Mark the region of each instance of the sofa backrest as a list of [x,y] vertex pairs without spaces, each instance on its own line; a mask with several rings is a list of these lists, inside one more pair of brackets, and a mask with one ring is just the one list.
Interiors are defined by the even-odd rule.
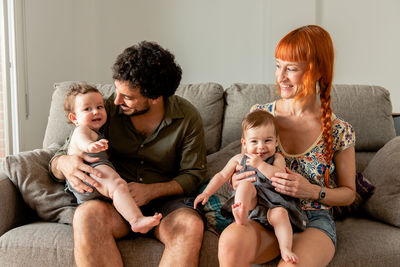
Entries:
[[[234,84],[225,90],[221,85],[214,83],[204,83],[200,84],[191,84],[178,86],[177,94],[187,99],[198,109],[203,120],[206,138],[207,154],[213,153],[241,137],[241,121],[243,117],[249,110],[251,106],[257,103],[261,104],[270,102],[278,99],[279,95],[275,86],[270,84]],[[395,137],[395,130],[393,120],[391,115],[392,109],[389,92],[385,89],[379,86],[355,85],[334,85],[332,91],[332,109],[335,114],[352,124],[356,133],[357,164],[363,165],[359,169],[363,169],[375,152],[379,150],[385,143]],[[43,146],[48,147],[54,143],[62,145],[74,126],[67,123],[63,108],[63,103],[66,91],[72,82],[63,82],[54,84],[55,90],[53,94]],[[95,84],[106,98],[116,90],[112,84]]]
[[[379,86],[357,85],[334,85],[332,89],[332,111],[339,117],[351,123],[356,133],[356,151],[361,152],[376,152],[387,142],[396,136],[392,115],[392,107],[388,90]],[[244,116],[254,104],[262,104],[274,101],[279,97],[276,86],[265,84],[234,84],[225,90],[226,96],[226,102],[223,127],[222,130],[222,141],[221,146],[224,147],[233,141],[239,139],[241,135],[241,121]]]
[[[205,130],[207,154],[215,153],[220,147],[222,120],[224,105],[224,99],[223,97],[224,91],[221,85],[214,83],[204,83],[202,84],[193,84],[182,85],[177,89],[176,94],[185,98],[191,102],[198,110],[203,120],[203,125]],[[55,89],[53,93],[48,120],[43,143],[44,149],[55,143],[60,146],[63,144],[73,129],[73,125],[67,123],[67,119],[64,112],[63,105],[66,92],[70,85],[75,81],[68,81],[54,84]],[[115,87],[111,84],[94,84],[102,93],[104,97],[108,97],[115,91]]]

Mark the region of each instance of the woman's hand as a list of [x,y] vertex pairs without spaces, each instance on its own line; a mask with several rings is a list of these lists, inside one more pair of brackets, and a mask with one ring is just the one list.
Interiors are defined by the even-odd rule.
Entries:
[[[84,181],[94,187],[100,186],[98,182],[86,173],[92,174],[98,177],[101,177],[101,172],[84,163],[82,158],[76,155],[62,155],[55,159],[52,164],[56,163],[56,168],[65,178],[71,185],[74,189],[82,193],[87,192],[92,192],[93,190],[92,188],[83,182]],[[95,158],[84,155],[84,159],[88,162],[94,162],[100,160],[97,158]]]
[[250,171],[239,173],[239,172],[243,167],[243,166],[238,164],[236,167],[236,172],[233,174],[231,179],[233,188],[236,190],[236,189],[238,185],[241,181],[246,180],[251,182],[255,182],[257,177],[253,176],[257,173],[254,171]]
[[298,173],[293,171],[286,167],[286,173],[275,173],[275,177],[271,177],[272,184],[277,192],[297,198],[308,199],[316,199],[319,197],[316,195],[320,191],[316,191],[316,187],[318,187],[317,190],[319,190],[319,186],[311,184],[308,180]]

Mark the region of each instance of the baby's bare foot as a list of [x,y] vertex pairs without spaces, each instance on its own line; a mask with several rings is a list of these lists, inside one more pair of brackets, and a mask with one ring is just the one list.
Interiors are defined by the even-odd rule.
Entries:
[[299,260],[298,259],[297,255],[294,253],[289,249],[281,248],[281,258],[286,262],[298,263]]
[[240,202],[232,205],[232,212],[234,216],[236,223],[240,225],[244,225],[247,224],[248,220],[248,214],[246,214],[245,205]]
[[132,231],[134,232],[138,232],[144,234],[151,230],[151,229],[159,224],[162,217],[162,214],[158,213],[155,213],[152,217],[148,216],[143,216],[135,219],[130,222]]

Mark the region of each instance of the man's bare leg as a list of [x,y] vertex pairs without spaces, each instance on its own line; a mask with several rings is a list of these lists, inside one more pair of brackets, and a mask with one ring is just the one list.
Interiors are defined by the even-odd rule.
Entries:
[[75,212],[73,220],[74,254],[77,267],[84,266],[84,267],[95,266],[108,266],[112,267],[123,266],[121,255],[116,244],[115,238],[120,238],[126,235],[130,232],[130,226],[122,218],[112,205],[103,201],[92,200],[80,205]]
[[160,266],[174,266],[178,267],[183,266],[198,266],[200,249],[202,244],[204,227],[203,221],[199,214],[196,211],[189,208],[180,208],[167,215],[155,229],[155,236],[166,246],[160,262]]

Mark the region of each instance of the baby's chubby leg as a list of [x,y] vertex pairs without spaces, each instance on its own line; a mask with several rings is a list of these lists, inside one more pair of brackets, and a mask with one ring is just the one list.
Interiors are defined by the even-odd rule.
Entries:
[[245,181],[240,182],[236,190],[235,198],[235,202],[232,206],[232,212],[234,216],[236,223],[240,225],[246,225],[248,222],[248,216],[249,210],[254,209],[257,203],[257,194],[256,190],[254,186],[251,182],[243,180]]
[[293,232],[289,217],[287,210],[283,207],[277,207],[268,210],[267,214],[267,218],[270,224],[274,227],[274,231],[278,241],[281,253],[282,259],[286,262],[290,262],[297,263],[298,259],[297,255],[292,251]]
[[94,167],[103,173],[102,178],[95,177],[96,180],[101,184],[98,190],[103,195],[113,200],[113,204],[116,209],[122,216],[126,220],[130,223],[131,227],[134,232],[146,233],[154,227],[158,225],[162,217],[162,214],[157,213],[152,216],[144,216],[131,195],[126,181],[121,178],[115,170],[105,164]]

